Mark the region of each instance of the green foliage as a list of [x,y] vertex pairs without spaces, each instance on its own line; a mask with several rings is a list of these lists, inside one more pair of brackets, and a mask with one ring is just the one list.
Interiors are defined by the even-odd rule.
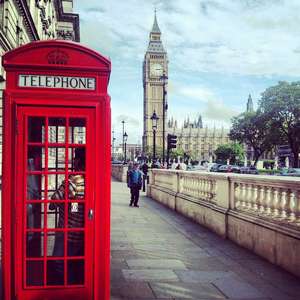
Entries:
[[258,171],[260,175],[264,175],[268,174],[266,175],[271,175],[280,174],[280,170],[272,169],[259,169]]
[[172,149],[170,152],[170,158],[173,159],[177,158],[178,156],[182,157],[184,156],[184,152],[183,149],[182,149],[174,148],[176,149]]
[[271,87],[262,93],[262,97],[259,104],[259,108],[266,116],[270,121],[273,134],[277,130],[281,137],[280,141],[282,144],[286,141],[288,142],[294,156],[294,167],[298,167],[298,156],[300,149],[300,82],[294,82],[290,83],[286,82],[280,82],[275,86]]
[[234,164],[242,160],[244,156],[244,150],[242,145],[238,143],[228,143],[230,144],[225,144],[221,145],[215,150],[215,154],[217,158],[217,162],[218,161],[226,162],[229,159],[230,164]]
[[239,142],[244,143],[252,147],[254,154],[255,166],[259,158],[263,153],[267,151],[271,151],[275,143],[279,141],[278,134],[271,132],[272,130],[271,123],[267,115],[262,113],[259,111],[257,112],[247,112],[240,115],[232,119],[232,126],[229,135],[231,139]]

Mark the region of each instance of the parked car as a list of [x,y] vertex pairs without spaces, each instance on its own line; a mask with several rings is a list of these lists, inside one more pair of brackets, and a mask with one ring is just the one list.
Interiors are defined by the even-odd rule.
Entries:
[[223,165],[221,164],[216,163],[214,164],[210,167],[209,171],[214,172],[218,172],[219,167],[220,167]]
[[207,168],[205,166],[201,165],[197,164],[199,165],[189,165],[187,168],[187,170],[192,171],[207,171]]
[[232,173],[240,173],[241,171],[240,172],[240,167],[236,165],[223,165],[218,168],[218,172],[229,173],[229,172]]
[[290,168],[288,169],[282,169],[280,172],[279,176],[285,176],[300,177],[300,168]]
[[116,160],[112,160],[111,163],[114,164],[123,164],[124,162],[125,161]]
[[250,166],[246,167],[240,167],[240,173],[245,174],[255,174],[255,175],[259,174],[258,170],[257,169],[255,166]]

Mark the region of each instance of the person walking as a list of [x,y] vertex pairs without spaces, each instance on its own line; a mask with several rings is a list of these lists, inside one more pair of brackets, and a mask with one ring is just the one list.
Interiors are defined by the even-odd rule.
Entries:
[[187,166],[183,160],[184,159],[180,158],[180,169],[186,171],[187,170]]
[[174,158],[171,166],[171,169],[175,170],[178,165],[178,159],[176,158],[175,160]]
[[139,169],[139,165],[138,163],[134,163],[133,168],[129,173],[128,176],[128,185],[130,189],[131,195],[130,206],[134,205],[135,207],[139,207],[138,203],[139,199],[139,191],[141,190],[142,186],[142,174]]
[[147,161],[144,161],[143,165],[141,166],[141,170],[143,173],[143,192],[145,192],[146,180],[147,180],[148,172],[149,166],[148,168]]

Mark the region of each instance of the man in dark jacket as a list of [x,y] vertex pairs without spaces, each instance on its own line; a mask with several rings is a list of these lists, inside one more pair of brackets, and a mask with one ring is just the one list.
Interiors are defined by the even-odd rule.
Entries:
[[149,168],[147,164],[147,161],[145,161],[141,167],[142,168],[140,168],[143,173],[143,192],[145,192],[146,182],[148,174],[148,170]]
[[138,168],[139,164],[137,163],[135,163],[132,170],[130,172],[129,170],[128,179],[128,185],[131,191],[131,197],[130,206],[134,205],[135,207],[139,207],[138,203],[139,199],[139,192],[142,186],[142,174],[139,170]]

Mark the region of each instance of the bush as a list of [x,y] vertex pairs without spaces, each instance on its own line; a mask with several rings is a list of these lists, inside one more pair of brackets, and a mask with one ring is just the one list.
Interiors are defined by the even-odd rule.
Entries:
[[259,169],[261,170],[257,170],[259,171],[259,175],[271,175],[280,174],[280,170],[270,169]]

